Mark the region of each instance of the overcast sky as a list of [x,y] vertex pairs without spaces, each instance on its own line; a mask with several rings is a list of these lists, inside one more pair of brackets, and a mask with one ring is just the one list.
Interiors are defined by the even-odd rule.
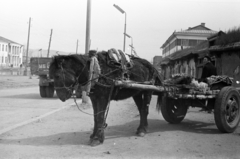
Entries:
[[[115,4],[122,8],[127,14],[127,34],[133,37],[133,44],[139,56],[151,61],[154,56],[162,55],[161,46],[174,31],[178,31],[193,27],[203,23],[209,28],[216,31],[226,31],[234,27],[240,27],[240,0],[91,0],[91,30],[90,34],[91,40],[91,49],[106,50],[112,48],[123,49],[123,38],[125,15],[112,6]],[[66,52],[76,52],[77,39],[79,40],[78,47],[78,52],[84,53],[85,49],[86,23],[87,0],[2,0],[0,12],[0,36],[7,38],[21,44],[27,44],[28,27],[28,23],[30,16],[32,18],[29,48],[34,49],[48,49],[51,28],[53,31],[51,49]],[[126,52],[130,54],[131,50],[129,46],[131,43],[131,38],[126,38]]]

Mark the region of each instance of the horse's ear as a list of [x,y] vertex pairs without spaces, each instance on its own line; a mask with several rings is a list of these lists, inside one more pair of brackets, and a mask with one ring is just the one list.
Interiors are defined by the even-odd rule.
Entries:
[[58,67],[61,68],[65,60],[63,59],[58,62]]

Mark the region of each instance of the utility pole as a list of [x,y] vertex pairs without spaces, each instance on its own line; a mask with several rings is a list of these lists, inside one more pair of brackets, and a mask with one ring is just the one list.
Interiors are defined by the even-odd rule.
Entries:
[[27,76],[27,70],[28,60],[28,56],[29,44],[30,34],[31,20],[31,16],[29,19],[28,35],[27,44],[26,57],[26,61],[25,66],[24,75]]
[[76,55],[78,51],[78,40],[77,38],[76,50]]
[[[87,5],[87,10],[86,25],[86,34],[85,49],[85,54],[88,54],[90,46],[90,30],[91,14],[91,0],[88,0]],[[90,104],[89,100],[89,96],[88,98],[86,91],[87,87],[82,87],[82,103],[86,104]]]
[[52,28],[51,30],[50,37],[48,49],[47,57],[49,57],[50,48],[52,35]]
[[85,54],[88,54],[89,50],[90,42],[90,34],[91,20],[91,0],[88,0],[87,6],[87,10],[86,25],[86,35],[85,50]]

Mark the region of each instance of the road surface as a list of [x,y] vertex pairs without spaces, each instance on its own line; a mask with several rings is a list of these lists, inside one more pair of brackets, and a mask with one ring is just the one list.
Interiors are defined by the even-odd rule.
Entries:
[[[66,108],[37,120],[13,129],[0,135],[0,158],[69,158],[152,158],[240,158],[240,127],[234,133],[228,134],[223,134],[219,132],[214,122],[213,114],[199,112],[197,108],[193,108],[189,109],[188,114],[181,124],[177,125],[168,124],[162,117],[162,115],[155,110],[156,100],[155,95],[150,105],[149,122],[149,133],[143,137],[138,137],[134,135],[139,122],[139,117],[137,109],[132,99],[117,102],[113,101],[111,104],[107,121],[108,125],[105,131],[106,138],[104,144],[97,147],[90,147],[88,144],[89,137],[92,131],[93,125],[93,117],[79,111],[75,105],[71,106],[73,99],[63,103],[55,97],[52,99],[43,99],[39,97],[37,86],[32,88],[22,88],[7,90],[0,90],[0,128],[1,130],[7,127],[14,125],[63,107]],[[87,113],[92,113],[91,107],[79,107]]]

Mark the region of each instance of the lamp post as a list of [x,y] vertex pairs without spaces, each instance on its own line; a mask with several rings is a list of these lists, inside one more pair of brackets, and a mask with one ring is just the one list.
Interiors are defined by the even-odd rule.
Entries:
[[131,45],[129,45],[131,48],[131,54],[132,56],[133,48],[134,48],[133,45],[133,38],[129,35],[126,33],[124,34],[129,38],[131,38]]
[[124,31],[124,39],[123,50],[125,53],[125,48],[126,34],[126,21],[127,15],[125,11],[118,6],[114,4],[113,6],[123,14],[125,13],[125,18]]

